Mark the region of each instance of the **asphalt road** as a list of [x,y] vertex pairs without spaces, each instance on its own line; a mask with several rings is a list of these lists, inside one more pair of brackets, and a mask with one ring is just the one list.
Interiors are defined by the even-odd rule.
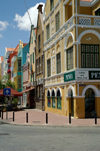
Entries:
[[4,124],[0,124],[0,151],[100,151],[100,127],[50,127],[42,126],[44,127],[38,126],[40,127],[32,126],[16,126]]

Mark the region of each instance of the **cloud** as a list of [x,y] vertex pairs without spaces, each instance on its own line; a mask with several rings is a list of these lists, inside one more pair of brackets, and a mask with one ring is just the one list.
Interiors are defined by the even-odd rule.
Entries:
[[[33,25],[36,27],[37,25],[37,20],[38,12],[37,8],[39,4],[43,4],[43,11],[44,9],[44,5],[46,4],[42,3],[38,3],[33,7],[29,8],[27,12],[25,12],[24,16],[20,16],[19,14],[16,14],[14,20],[15,21],[17,22],[17,27],[21,30],[29,31],[31,26],[30,19],[29,20],[29,15],[30,15],[31,20]],[[28,12],[29,14],[28,16]]]
[[9,24],[7,23],[9,22],[3,21],[5,22],[1,21],[0,22],[0,31],[2,31],[6,29]]

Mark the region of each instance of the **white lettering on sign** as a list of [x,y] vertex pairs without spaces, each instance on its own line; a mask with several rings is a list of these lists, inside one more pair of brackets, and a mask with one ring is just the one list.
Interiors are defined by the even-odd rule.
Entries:
[[67,75],[66,76],[66,80],[73,79],[73,75],[71,74]]

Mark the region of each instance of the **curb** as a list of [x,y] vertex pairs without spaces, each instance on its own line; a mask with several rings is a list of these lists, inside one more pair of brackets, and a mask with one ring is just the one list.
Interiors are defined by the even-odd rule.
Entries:
[[56,125],[42,124],[38,125],[36,124],[24,123],[20,124],[22,123],[17,123],[9,122],[5,120],[0,120],[1,125],[2,124],[6,124],[18,126],[27,126],[40,127],[56,127],[54,128],[59,127],[67,128],[71,127],[69,128],[74,127],[100,127],[100,125],[94,125],[96,124],[90,125],[74,125],[67,123],[69,124],[63,125]]

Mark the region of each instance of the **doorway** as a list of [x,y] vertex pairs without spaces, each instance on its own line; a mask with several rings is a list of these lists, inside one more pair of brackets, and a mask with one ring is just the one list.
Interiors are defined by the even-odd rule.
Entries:
[[89,88],[89,90],[88,88],[85,94],[85,118],[93,118],[95,115],[95,94],[93,90],[94,89]]

